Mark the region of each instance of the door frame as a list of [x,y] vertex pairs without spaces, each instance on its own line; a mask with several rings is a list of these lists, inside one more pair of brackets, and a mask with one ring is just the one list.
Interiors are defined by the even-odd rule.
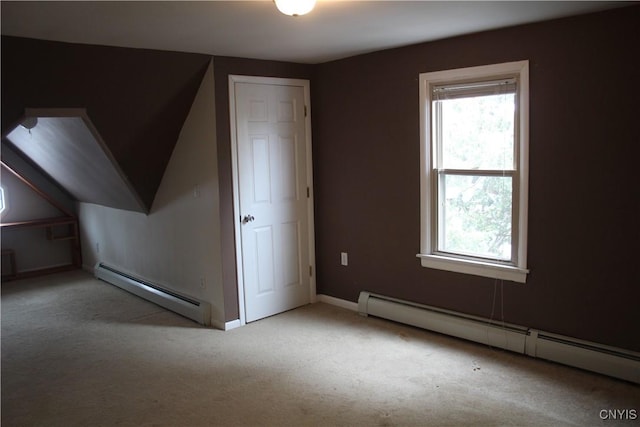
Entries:
[[303,88],[304,96],[304,102],[306,109],[305,126],[306,164],[307,169],[306,184],[309,191],[307,201],[309,256],[310,276],[309,302],[316,303],[316,280],[315,247],[314,205],[313,188],[311,124],[310,81],[302,79],[283,78],[237,75],[229,75],[229,103],[232,171],[233,193],[234,229],[239,316],[240,325],[246,325],[245,308],[245,300],[243,266],[239,188],[239,178],[238,147],[236,121],[235,90],[235,83],[248,83],[283,86],[297,86]]

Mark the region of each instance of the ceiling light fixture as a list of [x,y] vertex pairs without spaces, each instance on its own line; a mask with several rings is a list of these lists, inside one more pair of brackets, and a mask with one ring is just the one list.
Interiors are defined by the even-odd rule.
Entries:
[[286,15],[293,16],[298,16],[306,14],[310,12],[315,6],[316,0],[273,0],[277,7],[280,12]]
[[25,117],[20,124],[24,129],[28,131],[29,135],[32,135],[31,130],[38,124],[38,120],[37,117]]
[[32,129],[37,125],[38,121],[37,117],[25,117],[20,124],[23,128],[30,131]]

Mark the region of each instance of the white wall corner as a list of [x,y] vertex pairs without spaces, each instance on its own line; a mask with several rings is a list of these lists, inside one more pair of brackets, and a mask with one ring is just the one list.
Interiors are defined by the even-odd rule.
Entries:
[[146,215],[84,203],[79,203],[79,210],[83,258],[87,270],[99,260],[113,267],[180,293],[211,304],[211,323],[221,322],[224,326],[224,308],[222,282],[221,237],[217,147],[215,113],[215,84],[212,61],[210,62],[186,118],[164,173],[150,212]]

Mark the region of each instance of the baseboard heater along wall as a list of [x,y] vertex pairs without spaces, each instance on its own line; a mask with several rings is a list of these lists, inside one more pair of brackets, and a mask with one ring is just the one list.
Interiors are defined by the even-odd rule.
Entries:
[[94,272],[95,277],[167,309],[193,320],[202,325],[210,326],[211,322],[211,307],[209,303],[185,296],[173,291],[134,277],[99,262],[95,265]]
[[633,352],[577,339],[477,317],[362,291],[358,301],[358,312],[364,316],[370,315],[441,333],[555,362],[599,373],[640,384],[640,353]]

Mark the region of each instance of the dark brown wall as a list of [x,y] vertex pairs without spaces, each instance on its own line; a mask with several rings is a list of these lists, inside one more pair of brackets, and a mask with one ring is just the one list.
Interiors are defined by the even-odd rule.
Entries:
[[[365,290],[490,318],[496,289],[495,318],[530,327],[639,351],[640,343],[636,330],[640,324],[640,277],[637,258],[640,253],[638,167],[640,75],[634,63],[638,55],[638,29],[640,25],[640,6],[614,11],[483,33],[370,54],[319,65],[312,92],[316,239],[318,292],[356,302],[359,292]],[[531,272],[525,285],[505,281],[503,286],[490,279],[423,268],[416,256],[420,249],[419,124],[418,75],[423,72],[527,59],[530,63],[530,176],[528,264]],[[349,252],[349,267],[340,267],[340,252]]]
[[181,129],[211,58],[205,55],[61,43],[2,36],[2,130],[3,134],[16,124],[27,108],[86,108],[89,116],[122,169],[148,208],[150,207]]
[[223,278],[225,321],[231,321],[239,318],[235,248],[233,208],[233,192],[231,154],[229,102],[229,75],[240,75],[306,79],[311,81],[313,66],[274,61],[256,60],[228,57],[214,57],[214,66],[216,101],[216,117],[218,148],[218,164],[220,188],[221,223]]
[[[228,74],[302,78],[312,80],[314,176],[318,292],[354,301],[362,289],[482,316],[490,316],[496,288],[497,294],[494,318],[549,331],[639,351],[640,347],[635,331],[640,324],[640,275],[636,259],[640,246],[636,153],[640,135],[637,124],[640,75],[633,64],[638,53],[636,40],[640,8],[635,6],[609,12],[479,34],[365,55],[315,66],[223,57],[214,57],[222,233],[225,321],[238,319],[234,240],[228,93]],[[503,287],[489,279],[423,268],[415,256],[420,247],[418,73],[524,59],[530,60],[531,97],[529,243],[530,277],[525,285],[505,282]],[[17,122],[26,107],[85,107],[109,147],[144,200],[150,205],[210,57],[202,55],[78,45],[2,37],[2,133]],[[339,253],[349,252],[350,266],[341,268]]]

